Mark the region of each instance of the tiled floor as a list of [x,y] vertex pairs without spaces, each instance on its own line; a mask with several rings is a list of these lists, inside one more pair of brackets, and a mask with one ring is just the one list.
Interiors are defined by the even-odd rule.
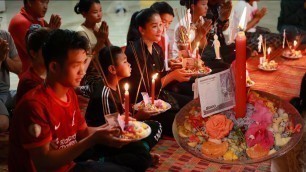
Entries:
[[[130,21],[130,17],[134,11],[150,6],[154,1],[147,0],[135,1],[111,1],[101,0],[103,11],[103,20],[107,21],[110,28],[110,39],[113,44],[120,46],[125,45],[126,39],[126,35]],[[67,29],[76,29],[83,21],[82,16],[74,13],[73,9],[77,1],[58,1],[50,0],[48,12],[45,18],[48,20],[53,12],[62,16],[62,28]],[[279,15],[280,1],[261,1],[258,6],[266,6],[268,9],[268,13],[265,17],[259,24],[259,25],[267,27],[276,33],[277,18]],[[12,16],[19,11],[23,4],[21,0],[5,0],[6,12],[0,13],[0,17],[3,17],[1,28],[7,31],[7,27]],[[119,15],[115,14],[115,9],[118,4],[122,4],[127,9],[127,13],[123,15]],[[18,78],[15,74],[11,74],[11,89],[16,89],[18,82]],[[167,1],[172,7],[177,8],[181,8],[178,0],[174,1]],[[176,17],[171,27],[173,27],[177,21]],[[233,0],[233,4],[237,3]],[[3,8],[3,4],[0,4],[1,5]]]

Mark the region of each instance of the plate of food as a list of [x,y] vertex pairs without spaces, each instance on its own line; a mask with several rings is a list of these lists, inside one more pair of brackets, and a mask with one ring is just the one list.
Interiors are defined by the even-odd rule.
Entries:
[[185,69],[186,71],[186,73],[188,73],[192,75],[193,76],[204,76],[210,74],[212,71],[213,70],[209,68],[205,66],[206,67],[202,67],[199,69]]
[[272,60],[268,62],[263,62],[263,63],[258,65],[258,68],[264,71],[276,71],[278,66],[278,62],[277,64],[274,60]]
[[150,113],[152,117],[153,116],[157,115],[170,109],[171,107],[172,106],[168,103],[160,99],[156,100],[154,100],[154,106],[150,101],[146,104],[142,101],[138,103],[133,106],[134,110],[138,110],[136,111],[142,110],[147,113]]
[[295,147],[297,143],[301,140],[303,133],[304,122],[298,111],[289,103],[274,95],[265,92],[252,90],[248,93],[247,110],[245,117],[236,119],[234,110],[232,109],[204,118],[202,117],[200,103],[199,99],[195,99],[182,108],[177,114],[173,124],[173,131],[174,137],[177,142],[182,148],[196,157],[215,163],[224,164],[240,165],[258,163],[276,158],[282,156]]
[[147,137],[151,134],[151,130],[150,126],[143,122],[137,121],[129,121],[128,125],[125,126],[124,129],[121,134],[119,138],[123,140],[134,141],[138,141]]
[[303,57],[303,55],[301,51],[299,50],[292,50],[287,49],[286,51],[285,49],[282,53],[282,57],[284,57],[290,59],[298,59]]

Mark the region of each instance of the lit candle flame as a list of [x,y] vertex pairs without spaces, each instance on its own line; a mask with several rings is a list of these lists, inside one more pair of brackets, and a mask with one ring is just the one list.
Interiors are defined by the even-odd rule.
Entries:
[[196,46],[197,50],[199,48],[199,44],[201,43],[197,42],[197,48]]
[[297,41],[295,39],[293,44],[295,48],[297,44]]
[[267,50],[268,56],[271,52],[271,48],[270,46]]
[[125,91],[128,91],[129,87],[129,84],[127,82],[124,86]]
[[157,78],[158,74],[159,73],[155,73],[152,77],[152,80],[155,80]]
[[246,13],[246,6],[243,11],[242,15],[239,22],[239,28],[242,30],[246,29],[243,27],[245,27]]

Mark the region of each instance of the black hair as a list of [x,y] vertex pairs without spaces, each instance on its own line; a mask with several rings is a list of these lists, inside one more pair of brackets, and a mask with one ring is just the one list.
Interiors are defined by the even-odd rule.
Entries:
[[25,6],[27,6],[27,2],[29,1],[33,1],[31,0],[23,0],[24,7]]
[[137,27],[139,27],[139,26],[144,28],[147,22],[148,23],[150,21],[152,16],[156,14],[160,15],[159,14],[156,10],[155,10],[151,8],[147,8],[142,10],[137,14],[137,15],[135,19],[136,21]]
[[147,8],[136,12],[132,15],[128,32],[127,37],[127,43],[130,41],[134,41],[138,40],[141,36],[141,35],[138,29],[139,26],[143,28],[145,27],[146,23],[148,23],[151,19],[152,16],[156,14],[159,15],[159,13],[155,10],[151,8]]
[[80,14],[84,12],[88,12],[93,3],[99,3],[100,5],[100,1],[98,0],[81,0],[75,5],[74,10],[76,14]]
[[[43,27],[39,27],[35,25],[31,25],[30,29],[27,31],[26,38],[26,46],[28,53],[29,54],[31,58],[33,58],[30,53],[30,50],[34,50],[32,51],[37,52],[43,47],[43,45],[47,39],[51,30],[50,28]],[[33,27],[34,26],[36,27]]]
[[119,54],[123,53],[122,49],[120,47],[116,46],[111,46],[107,47],[104,47],[104,48],[100,50],[99,55],[99,62],[105,75],[107,75],[109,74],[108,67],[111,65],[117,65],[117,58]]
[[82,36],[78,33],[74,31],[58,29],[55,30],[50,32],[50,34],[48,38],[43,47],[42,51],[44,58],[45,65],[47,70],[50,63],[54,61],[59,63],[59,64],[63,66],[68,57],[68,51],[71,50],[75,50],[82,49],[86,51],[89,49],[89,43],[86,37]]
[[139,13],[141,11],[137,11],[134,13],[133,14],[131,18],[129,27],[127,35],[127,43],[129,43],[131,41],[135,41],[139,39],[141,37],[139,32],[138,29],[136,22],[136,17]]
[[172,17],[176,16],[174,14],[173,8],[166,2],[154,2],[156,3],[152,4],[150,8],[152,8],[157,11],[158,11],[160,15],[164,14],[168,14],[174,16]]
[[199,0],[180,0],[180,5],[185,6],[186,6],[187,9],[190,9],[192,4],[196,5],[197,4]]

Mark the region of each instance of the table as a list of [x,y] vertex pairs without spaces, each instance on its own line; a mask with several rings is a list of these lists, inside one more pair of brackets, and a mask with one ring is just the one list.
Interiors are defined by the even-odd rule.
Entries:
[[[258,69],[259,61],[260,56],[254,57],[250,57],[247,61],[247,69],[252,80],[255,81],[255,85],[251,87],[254,89],[264,91],[278,96],[287,101],[290,101],[294,97],[299,97],[301,82],[303,77],[306,72],[306,58],[305,53],[302,58],[298,59],[288,59],[281,57],[283,49],[281,47],[271,52],[270,60],[275,60],[278,64],[278,71],[269,72]],[[300,45],[299,49],[305,50],[306,45]]]

